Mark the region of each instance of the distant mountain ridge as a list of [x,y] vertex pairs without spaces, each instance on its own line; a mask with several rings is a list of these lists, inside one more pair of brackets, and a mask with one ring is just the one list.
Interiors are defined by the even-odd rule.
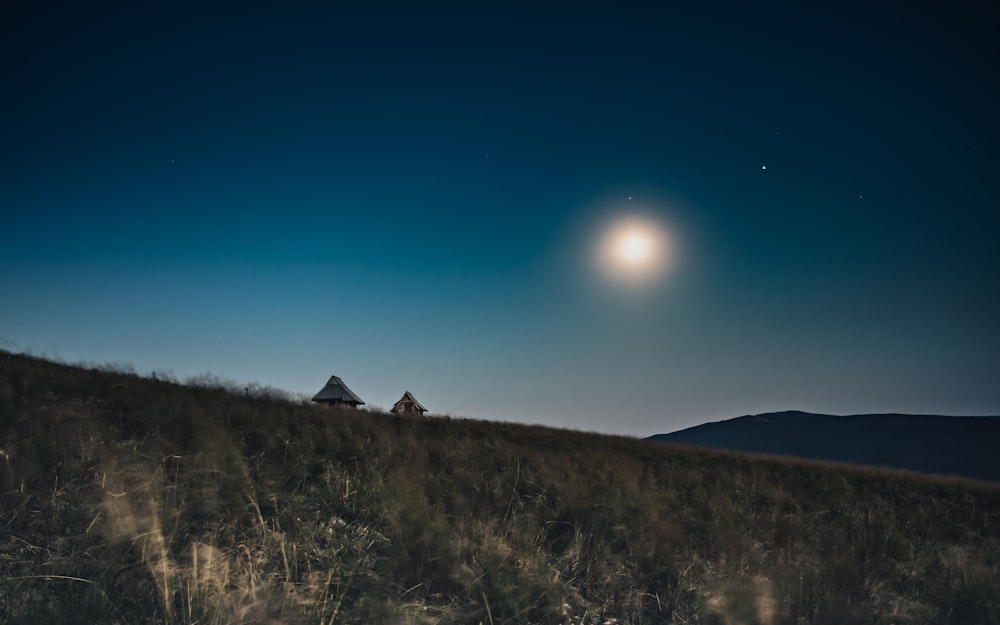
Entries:
[[793,411],[744,416],[700,425],[670,433],[653,435],[649,439],[703,447],[877,466],[1000,482],[1000,416],[975,417],[895,414],[869,414],[842,416]]

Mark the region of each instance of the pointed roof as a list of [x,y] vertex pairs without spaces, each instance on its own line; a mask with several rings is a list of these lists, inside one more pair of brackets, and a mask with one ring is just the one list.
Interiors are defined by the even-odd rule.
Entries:
[[412,403],[415,408],[422,412],[426,412],[428,410],[420,404],[409,391],[405,391],[401,399],[396,402],[392,410],[395,411],[399,408],[401,404],[408,403]]
[[358,396],[349,389],[339,377],[335,376],[331,376],[328,382],[317,394],[312,397],[312,401],[319,402],[336,402],[338,401],[351,404],[361,405],[366,404]]

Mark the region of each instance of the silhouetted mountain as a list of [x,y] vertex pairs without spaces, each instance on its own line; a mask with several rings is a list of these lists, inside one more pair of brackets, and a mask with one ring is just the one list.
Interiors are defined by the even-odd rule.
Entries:
[[958,476],[1000,482],[1000,417],[959,417],[930,415],[876,414],[840,416],[791,411],[746,416],[700,425],[671,433],[654,435],[650,439],[706,447],[904,469],[927,473]]

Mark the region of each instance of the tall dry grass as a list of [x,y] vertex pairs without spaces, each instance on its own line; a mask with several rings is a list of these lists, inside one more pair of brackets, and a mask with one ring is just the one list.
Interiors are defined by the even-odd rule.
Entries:
[[127,372],[96,371],[12,355],[0,361],[0,621],[16,623],[519,623],[586,624],[1000,623],[1000,593],[996,582],[1000,551],[1000,493],[997,486],[840,466],[713,453],[629,439],[499,423],[324,410],[268,394],[146,379]]

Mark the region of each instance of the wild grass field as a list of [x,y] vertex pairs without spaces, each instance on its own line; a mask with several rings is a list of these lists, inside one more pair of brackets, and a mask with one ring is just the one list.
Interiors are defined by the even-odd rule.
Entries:
[[63,365],[23,355],[0,353],[0,623],[215,624],[245,623],[544,624],[981,624],[1000,623],[1000,485],[699,450],[660,443],[532,426],[443,418],[400,418],[389,414],[324,409],[268,392],[164,381],[120,372]]

